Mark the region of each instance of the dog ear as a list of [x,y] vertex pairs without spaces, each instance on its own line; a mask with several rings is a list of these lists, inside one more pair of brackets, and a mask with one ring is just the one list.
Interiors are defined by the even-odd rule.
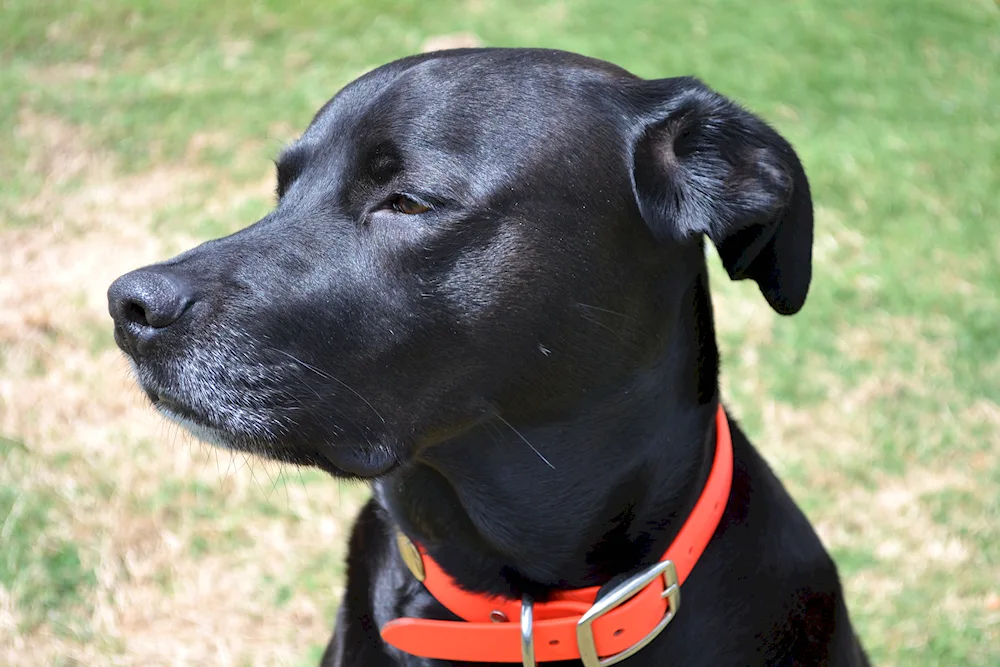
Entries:
[[635,194],[642,216],[657,238],[666,242],[705,233],[713,242],[731,279],[753,279],[773,309],[784,315],[795,314],[805,302],[811,278],[813,211],[809,185],[801,164],[790,144],[759,118],[694,79],[682,78],[643,82],[639,97],[641,128],[632,153],[632,172]]

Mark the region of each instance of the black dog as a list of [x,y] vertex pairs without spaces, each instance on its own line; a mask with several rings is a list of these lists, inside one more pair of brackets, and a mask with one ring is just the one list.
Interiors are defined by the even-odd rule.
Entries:
[[[651,572],[691,512],[717,459],[718,362],[703,240],[711,239],[732,279],[753,279],[775,311],[792,315],[803,306],[811,279],[812,201],[803,168],[789,144],[765,123],[690,77],[645,81],[609,64],[553,50],[476,49],[439,52],[396,61],[359,78],[330,101],[279,161],[276,210],[245,230],[119,278],[108,290],[117,343],[132,359],[140,383],[159,410],[216,444],[373,482],[374,496],[358,518],[351,541],[345,595],[324,665],[464,665],[461,652],[450,662],[410,655],[384,641],[379,632],[399,618],[457,620],[421,583],[423,565],[435,563],[465,591],[541,605],[563,590],[603,585],[601,595],[617,595],[630,574]],[[630,665],[861,665],[867,662],[850,624],[836,569],[807,520],[734,422],[731,491],[714,536],[681,589],[683,602],[664,631],[626,661]],[[553,650],[528,635],[519,654]],[[497,626],[531,627],[496,612]],[[460,649],[458,639],[438,646],[444,657]]]

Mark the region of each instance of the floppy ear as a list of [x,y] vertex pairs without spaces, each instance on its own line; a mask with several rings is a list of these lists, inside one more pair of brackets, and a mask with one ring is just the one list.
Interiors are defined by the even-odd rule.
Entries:
[[643,82],[637,101],[642,126],[633,149],[633,178],[635,193],[642,216],[657,238],[664,241],[685,239],[703,233],[713,241],[731,279],[753,279],[769,303],[779,314],[795,314],[804,304],[810,283],[813,230],[813,208],[808,182],[801,164],[790,144],[760,119],[691,77]]

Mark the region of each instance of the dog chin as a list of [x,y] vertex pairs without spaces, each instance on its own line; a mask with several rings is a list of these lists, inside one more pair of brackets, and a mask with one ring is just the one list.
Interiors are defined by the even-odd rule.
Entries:
[[217,428],[205,425],[177,412],[164,402],[154,402],[154,406],[159,413],[180,426],[197,439],[218,447],[234,451],[250,451],[250,448],[238,445],[230,435]]
[[346,446],[333,449],[325,449],[321,456],[323,460],[318,466],[335,476],[371,480],[387,475],[401,465],[400,457],[389,448],[385,447],[370,447]]
[[295,464],[317,466],[335,477],[370,480],[389,474],[401,464],[400,457],[388,447],[361,447],[357,445],[346,445],[326,450],[318,457],[310,457],[306,460],[272,445],[248,442],[225,431],[199,422],[180,412],[167,401],[155,401],[154,405],[158,412],[183,428],[198,440],[230,451],[250,453],[259,456]]

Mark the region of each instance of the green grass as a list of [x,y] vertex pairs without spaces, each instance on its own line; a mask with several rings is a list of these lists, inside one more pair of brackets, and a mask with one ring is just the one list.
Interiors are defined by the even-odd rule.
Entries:
[[[92,555],[85,553],[85,548],[63,530],[71,524],[71,511],[64,496],[54,489],[23,489],[5,482],[0,488],[0,584],[21,611],[17,632],[29,633],[44,624],[54,632],[81,641],[91,639],[86,620],[88,613],[88,598],[95,586]],[[23,465],[32,458],[21,443],[3,440],[0,461],[7,470],[24,470]],[[64,462],[55,457],[48,464],[59,467]]]
[[[142,419],[141,402],[122,399],[124,369],[115,366],[100,300],[107,278],[96,270],[37,293],[30,290],[56,267],[72,271],[84,242],[109,267],[124,267],[139,254],[131,228],[157,240],[152,259],[250,223],[268,209],[270,161],[338,88],[371,67],[418,50],[428,37],[468,31],[490,46],[549,46],[605,58],[647,77],[693,74],[767,118],[796,146],[808,170],[817,207],[815,281],[806,308],[792,319],[771,315],[753,285],[729,283],[715,264],[714,283],[726,398],[817,526],[839,564],[862,639],[878,665],[1000,664],[1000,235],[1000,17],[993,2],[797,0],[751,3],[736,0],[617,2],[611,0],[291,3],[268,0],[202,2],[7,0],[0,9],[0,242],[6,248],[67,248],[55,263],[0,264],[0,280],[18,280],[27,297],[9,304],[15,324],[0,323],[0,514],[0,618],[13,617],[13,635],[0,635],[0,663],[157,664],[176,648],[198,664],[315,664],[336,605],[347,521],[365,492],[342,488],[317,473],[261,467],[182,443],[171,430]],[[213,648],[202,638],[198,627],[224,628],[229,644]],[[231,628],[223,619],[250,619]]]

